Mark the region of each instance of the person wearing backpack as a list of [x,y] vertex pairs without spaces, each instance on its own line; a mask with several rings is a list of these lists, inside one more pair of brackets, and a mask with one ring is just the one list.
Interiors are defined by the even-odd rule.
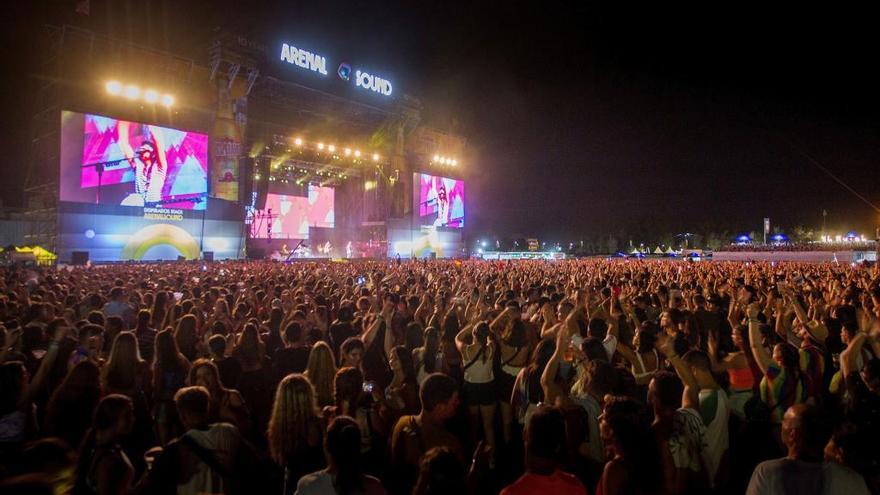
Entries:
[[233,494],[255,489],[252,481],[257,481],[253,469],[256,464],[254,452],[235,426],[228,423],[208,424],[210,401],[210,395],[206,388],[199,386],[181,388],[175,395],[174,401],[186,433],[169,443],[156,459],[152,467],[138,487],[137,493],[148,494],[153,493],[186,495],[207,494]]

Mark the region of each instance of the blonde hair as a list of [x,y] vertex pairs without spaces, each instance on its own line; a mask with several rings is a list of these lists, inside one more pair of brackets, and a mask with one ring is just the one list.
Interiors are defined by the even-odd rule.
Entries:
[[277,388],[271,418],[269,422],[267,435],[271,457],[278,464],[284,466],[295,454],[308,446],[309,429],[313,428],[319,416],[315,400],[315,391],[308,378],[300,374],[288,374],[279,384]]
[[116,391],[135,387],[137,375],[140,371],[139,366],[143,361],[140,356],[136,334],[129,331],[119,333],[114,339],[108,360],[100,373],[101,383],[105,391]]
[[333,404],[334,388],[334,381],[337,369],[332,351],[328,345],[324,342],[318,342],[312,347],[309,357],[305,374],[313,385],[315,389],[317,401],[320,406],[328,406]]

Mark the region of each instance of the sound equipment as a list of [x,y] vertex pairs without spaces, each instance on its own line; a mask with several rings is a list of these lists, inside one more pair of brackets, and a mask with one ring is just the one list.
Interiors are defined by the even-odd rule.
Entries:
[[206,251],[204,252],[203,253],[203,261],[211,262],[214,261],[214,252],[212,251]]
[[242,156],[239,160],[239,177],[244,179],[239,181],[239,203],[247,205],[251,205],[253,187],[254,163],[254,159],[249,156]]
[[265,258],[266,254],[265,249],[261,248],[253,247],[248,247],[247,252],[247,258],[254,260],[261,260]]
[[89,259],[89,251],[72,251],[72,265],[84,265],[88,263]]
[[254,190],[256,194],[255,207],[256,210],[261,210],[265,209],[269,185],[269,158],[260,156],[254,162],[254,171],[253,178]]

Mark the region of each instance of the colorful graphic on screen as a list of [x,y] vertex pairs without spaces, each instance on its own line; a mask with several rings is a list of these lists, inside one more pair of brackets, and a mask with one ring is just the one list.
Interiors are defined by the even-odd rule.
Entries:
[[271,193],[267,195],[266,206],[255,218],[252,226],[255,238],[267,238],[267,224],[271,221],[271,238],[276,239],[290,238],[295,239],[309,239],[309,227],[328,228],[335,228],[334,202],[335,195],[334,188],[309,185],[307,197]]
[[422,225],[428,225],[438,227],[462,228],[464,224],[465,208],[465,200],[464,181],[425,174],[415,174],[414,183],[418,189],[418,201],[417,210]]
[[208,183],[208,136],[204,134],[96,115],[64,111],[62,117],[61,171],[60,197],[62,201],[141,207],[157,207],[190,210],[202,210],[206,208]]

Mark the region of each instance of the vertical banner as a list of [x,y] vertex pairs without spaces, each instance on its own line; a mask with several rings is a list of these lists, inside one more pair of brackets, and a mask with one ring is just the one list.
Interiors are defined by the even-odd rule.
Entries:
[[236,118],[233,101],[225,81],[218,79],[218,94],[217,109],[211,138],[211,195],[216,198],[230,201],[239,202],[239,182],[240,178],[239,161],[242,151],[242,144],[243,130]]

